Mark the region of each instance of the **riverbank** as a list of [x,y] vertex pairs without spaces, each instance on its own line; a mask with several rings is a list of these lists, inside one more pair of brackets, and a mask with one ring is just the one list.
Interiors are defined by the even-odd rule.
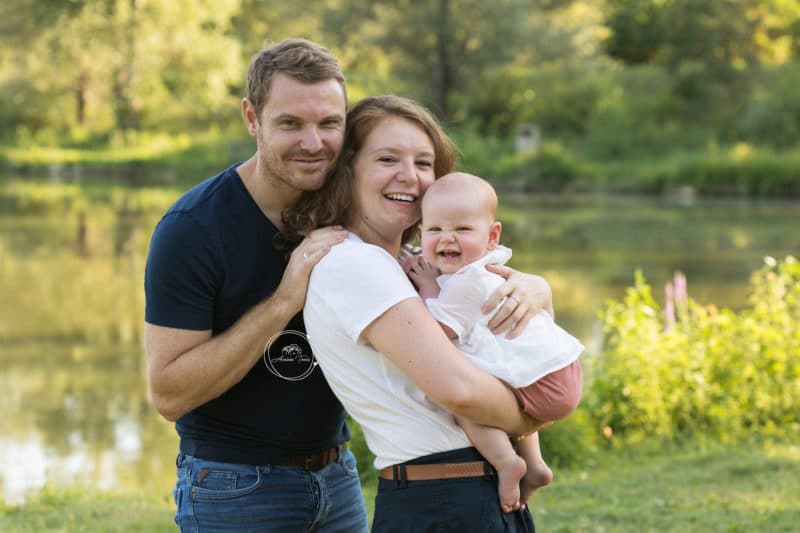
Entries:
[[[591,193],[699,196],[716,197],[767,197],[800,198],[800,148],[780,152],[741,143],[727,147],[715,146],[693,151],[682,150],[634,157],[590,156],[576,147],[569,147],[557,141],[545,142],[536,151],[516,152],[508,140],[486,139],[478,140],[454,131],[453,137],[461,148],[460,167],[488,178],[503,192],[586,192]],[[252,138],[213,131],[191,135],[143,134],[120,138],[106,144],[64,146],[0,146],[0,169],[26,179],[47,179],[52,181],[109,182],[132,185],[164,185],[189,186],[250,155],[254,149]]]
[[[530,502],[538,529],[550,532],[566,531],[577,532],[612,531],[616,533],[669,532],[717,532],[752,531],[791,532],[800,524],[800,494],[797,490],[796,474],[800,463],[800,448],[796,445],[731,446],[704,450],[696,446],[647,453],[632,451],[605,451],[584,459],[582,467],[555,470],[555,480],[551,486],[538,492]],[[78,489],[59,491],[51,490],[19,506],[0,505],[0,530],[10,533],[47,531],[159,532],[174,531],[172,501],[168,486],[159,494],[100,494]],[[371,515],[375,491],[374,482],[364,487],[366,501]]]

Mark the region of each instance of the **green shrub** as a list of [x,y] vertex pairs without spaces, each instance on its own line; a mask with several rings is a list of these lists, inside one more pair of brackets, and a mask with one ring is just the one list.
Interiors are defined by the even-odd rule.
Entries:
[[504,139],[492,136],[488,136],[480,132],[478,123],[474,120],[461,125],[449,132],[459,150],[458,159],[458,169],[475,174],[494,182],[498,177],[497,161],[511,154],[514,149],[511,138]]
[[596,428],[625,442],[638,442],[648,438],[673,439],[705,436],[722,440],[745,439],[759,434],[780,437],[796,435],[800,427],[800,361],[797,357],[800,349],[800,263],[789,256],[783,263],[768,258],[764,267],[752,275],[750,284],[751,306],[738,312],[698,304],[675,289],[675,295],[666,299],[664,311],[656,302],[641,273],[637,273],[635,286],[629,289],[623,302],[609,302],[602,314],[605,331],[604,349],[592,362],[593,381],[586,397],[591,418],[597,424]]
[[741,117],[739,126],[741,137],[747,141],[762,143],[781,148],[791,147],[800,142],[800,93],[796,90],[800,82],[800,64],[795,62],[773,67],[763,72],[759,79],[760,89],[747,105]]
[[493,175],[500,181],[506,181],[515,182],[527,190],[555,192],[567,189],[580,180],[585,178],[589,174],[586,165],[559,143],[553,142],[544,142],[536,152],[506,154],[493,163]]
[[552,468],[571,468],[583,466],[588,458],[592,457],[597,448],[598,438],[597,434],[593,432],[593,426],[590,420],[588,410],[580,406],[574,413],[565,419],[558,421],[544,430],[539,432],[542,453],[545,460]]
[[375,456],[368,448],[364,438],[363,431],[359,424],[353,418],[348,417],[347,423],[351,433],[350,448],[356,459],[358,470],[362,485],[369,483],[374,483],[377,479],[377,475],[374,466],[374,462]]
[[690,184],[694,186],[702,193],[712,195],[767,196],[800,196],[800,157],[790,153],[776,154],[765,151],[756,152],[747,145],[738,145],[728,153],[715,157],[690,158],[674,169],[674,173],[665,180],[674,185]]

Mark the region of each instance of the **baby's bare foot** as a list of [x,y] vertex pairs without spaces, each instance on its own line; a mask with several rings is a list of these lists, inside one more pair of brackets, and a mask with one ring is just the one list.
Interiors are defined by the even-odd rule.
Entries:
[[530,465],[527,465],[527,470],[520,483],[520,492],[521,494],[520,505],[524,507],[532,495],[540,488],[549,484],[553,478],[553,473],[547,464],[542,461],[538,461]]
[[526,473],[526,465],[524,460],[520,456],[513,455],[497,469],[499,498],[502,511],[506,513],[519,509],[520,505],[520,481]]

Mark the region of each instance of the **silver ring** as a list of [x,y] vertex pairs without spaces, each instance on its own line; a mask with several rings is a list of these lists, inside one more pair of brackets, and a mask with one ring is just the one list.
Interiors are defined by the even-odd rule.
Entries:
[[308,259],[309,257],[309,256],[305,250],[302,255],[304,259]]
[[512,295],[509,295],[508,298],[513,299],[517,304],[518,305],[520,304],[520,300],[516,297]]

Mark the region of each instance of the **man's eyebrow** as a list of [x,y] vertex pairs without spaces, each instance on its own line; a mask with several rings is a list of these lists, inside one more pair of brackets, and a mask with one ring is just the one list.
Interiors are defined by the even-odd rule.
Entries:
[[296,120],[301,120],[300,117],[290,113],[280,113],[272,118],[273,121],[277,121],[289,119]]
[[[306,122],[306,120],[299,116],[289,113],[284,112],[277,115],[272,118],[273,121],[278,121],[290,119],[302,122]],[[334,114],[332,115],[326,116],[321,119],[320,118],[320,122],[329,122],[334,121],[340,123],[345,123],[345,116],[340,114]]]

